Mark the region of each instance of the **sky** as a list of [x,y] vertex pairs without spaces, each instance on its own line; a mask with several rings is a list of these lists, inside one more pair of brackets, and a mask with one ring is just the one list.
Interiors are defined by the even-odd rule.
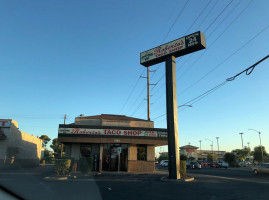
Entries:
[[[138,77],[146,75],[146,68],[140,65],[140,53],[144,51],[200,30],[206,37],[206,49],[176,59],[177,79],[177,100],[179,106],[184,104],[247,68],[269,54],[269,1],[263,0],[218,0],[183,0],[113,1],[33,0],[0,0],[0,77],[1,83],[0,118],[17,120],[20,130],[36,136],[47,135],[52,139],[57,137],[59,124],[64,123],[64,115],[67,114],[67,123],[74,123],[74,118],[81,114],[87,116],[103,114],[119,114],[138,118],[147,119],[146,80]],[[269,105],[269,59],[256,66],[252,73],[247,77],[244,73],[204,98],[192,104],[192,107],[180,107],[178,114],[179,140],[180,146],[190,144],[199,147],[199,140],[202,140],[202,150],[210,149],[211,139],[215,150],[217,146],[216,137],[219,137],[219,149],[227,151],[241,148],[241,139],[239,133],[243,132],[244,147],[249,143],[251,149],[259,145],[259,134],[248,129],[261,131],[262,143],[269,152],[269,125],[268,121]],[[165,62],[150,67],[150,83],[155,85],[150,85],[151,118],[155,123],[155,128],[166,128],[165,83]],[[166,146],[162,151],[168,151]],[[156,148],[157,154],[161,148]]]

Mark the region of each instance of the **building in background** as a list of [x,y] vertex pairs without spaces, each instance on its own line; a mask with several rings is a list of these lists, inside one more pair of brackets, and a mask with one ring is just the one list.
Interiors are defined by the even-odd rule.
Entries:
[[201,160],[205,160],[207,159],[207,155],[210,154],[211,154],[213,153],[214,157],[215,155],[218,161],[223,161],[225,153],[227,152],[225,151],[213,151],[212,153],[212,150],[198,150],[197,153],[199,159]]
[[180,147],[180,155],[186,155],[188,159],[189,158],[194,158],[196,160],[198,159],[197,152],[198,147],[190,145],[187,145]]
[[58,140],[65,145],[65,157],[73,158],[76,162],[82,157],[92,157],[94,161],[93,169],[97,171],[117,171],[140,172],[153,172],[155,169],[155,146],[168,145],[167,134],[167,129],[162,129],[154,128],[154,122],[152,121],[129,117],[122,115],[113,115],[101,114],[103,115],[89,116],[84,116],[76,117],[74,123],[70,124],[59,124]]
[[39,164],[41,156],[42,140],[36,137],[19,130],[18,126],[18,122],[11,119],[0,119],[0,167],[11,167],[16,166],[27,167],[36,166]]

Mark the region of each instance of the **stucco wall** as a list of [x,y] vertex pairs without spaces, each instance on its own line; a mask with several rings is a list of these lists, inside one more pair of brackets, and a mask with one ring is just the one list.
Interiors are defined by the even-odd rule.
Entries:
[[16,164],[22,166],[35,166],[39,164],[39,161],[41,157],[42,140],[34,136],[28,134],[18,129],[18,123],[13,120],[12,119],[10,128],[3,128],[1,129],[5,129],[4,132],[6,136],[6,139],[0,141],[0,165],[5,165],[7,166]]
[[155,169],[155,147],[152,145],[147,145],[147,161],[145,161],[137,160],[137,145],[135,144],[130,144],[128,150],[128,172],[153,172]]

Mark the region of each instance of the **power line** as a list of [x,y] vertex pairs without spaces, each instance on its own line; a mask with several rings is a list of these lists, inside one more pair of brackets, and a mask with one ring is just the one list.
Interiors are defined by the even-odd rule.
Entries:
[[244,73],[245,71],[246,75],[250,75],[258,64],[259,64],[267,59],[268,59],[269,55],[265,56],[265,57],[254,64],[246,69],[235,75],[234,76],[227,79],[225,80],[228,81],[232,81],[237,77],[243,73]]
[[[161,43],[162,44],[165,40],[173,28],[177,21],[181,15],[183,11],[187,5],[189,1],[190,0],[187,0],[185,4],[181,10],[180,11],[172,25],[166,34],[164,38]],[[160,65],[160,63],[157,67],[156,71],[154,73],[151,78],[153,78],[153,77],[158,69]],[[125,103],[124,106],[126,105],[128,101],[130,97],[126,98],[128,99]],[[133,104],[134,106],[136,102],[140,95],[139,95],[134,104]],[[142,91],[141,93],[145,90],[146,86]],[[130,109],[126,112],[128,113]],[[143,72],[144,74],[145,69]],[[129,96],[131,96],[130,94]]]
[[207,14],[199,25],[197,29],[199,30],[199,29],[204,22],[205,20],[213,10],[216,5],[217,5],[218,1],[219,0],[216,0],[214,5],[213,6]]
[[[247,74],[245,75],[250,75],[253,71],[257,65],[269,58],[269,55],[266,56],[254,64],[237,74],[233,76],[232,77],[227,79],[223,82],[201,94],[187,102],[182,105],[188,105],[188,104],[192,105],[197,102],[204,98],[213,92],[222,87],[227,83],[234,80],[235,78],[239,76],[245,72]],[[154,120],[159,118],[167,114],[165,113],[153,119]],[[179,112],[185,109],[184,107],[182,110],[178,111]]]
[[199,14],[194,21],[186,31],[184,34],[185,35],[186,35],[188,31],[189,31],[199,18],[208,6],[212,1],[213,0],[210,0],[205,6]]
[[181,94],[183,94],[184,93],[195,85],[197,84],[206,77],[221,66],[224,63],[229,59],[243,48],[249,44],[250,42],[254,40],[263,32],[269,27],[269,25],[268,25],[260,31],[245,43],[239,48],[230,55],[227,57],[221,62],[209,71],[203,76],[191,85],[182,91]]
[[224,12],[231,4],[233,1],[234,0],[231,0],[219,14],[211,23],[205,30],[204,32],[206,32],[216,21]]
[[129,100],[135,89],[141,77],[145,71],[145,68],[138,78],[132,90],[131,91],[131,92],[128,97],[124,104],[123,105],[119,113],[121,113],[124,108]]
[[[229,23],[227,27],[226,25],[226,29],[225,27],[223,31],[211,44],[207,49],[213,48],[212,47],[219,38],[225,33],[236,20],[240,17],[243,12],[248,8],[252,1],[251,0],[244,9],[232,20],[230,24]],[[181,74],[180,77],[177,78],[177,80],[183,77],[194,65],[194,64],[209,50],[205,51],[192,63],[192,65]],[[230,13],[240,4],[237,4],[234,8],[228,15],[232,14]],[[216,28],[211,32],[211,36],[212,34],[217,28]],[[227,15],[225,18],[226,19]]]
[[171,31],[174,26],[181,15],[183,11],[187,5],[189,1],[190,0],[187,0],[185,4],[177,16],[175,20],[167,33],[161,43],[162,44],[165,40]]

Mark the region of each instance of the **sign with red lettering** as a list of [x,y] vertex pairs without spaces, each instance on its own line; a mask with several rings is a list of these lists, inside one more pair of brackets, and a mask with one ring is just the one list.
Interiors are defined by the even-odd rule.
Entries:
[[170,55],[177,57],[181,56],[206,48],[205,36],[199,31],[199,32],[194,33],[189,35],[175,40],[167,43],[144,52],[140,53],[140,64],[147,67],[165,61],[166,57]]
[[11,124],[10,120],[0,120],[0,127],[10,127]]
[[186,153],[187,152],[191,153],[194,152],[194,149],[186,149]]
[[126,130],[108,129],[95,129],[77,128],[64,128],[60,127],[58,131],[59,134],[67,134],[86,135],[98,135],[117,136],[133,136],[152,137],[167,137],[167,132],[154,131],[136,130]]

